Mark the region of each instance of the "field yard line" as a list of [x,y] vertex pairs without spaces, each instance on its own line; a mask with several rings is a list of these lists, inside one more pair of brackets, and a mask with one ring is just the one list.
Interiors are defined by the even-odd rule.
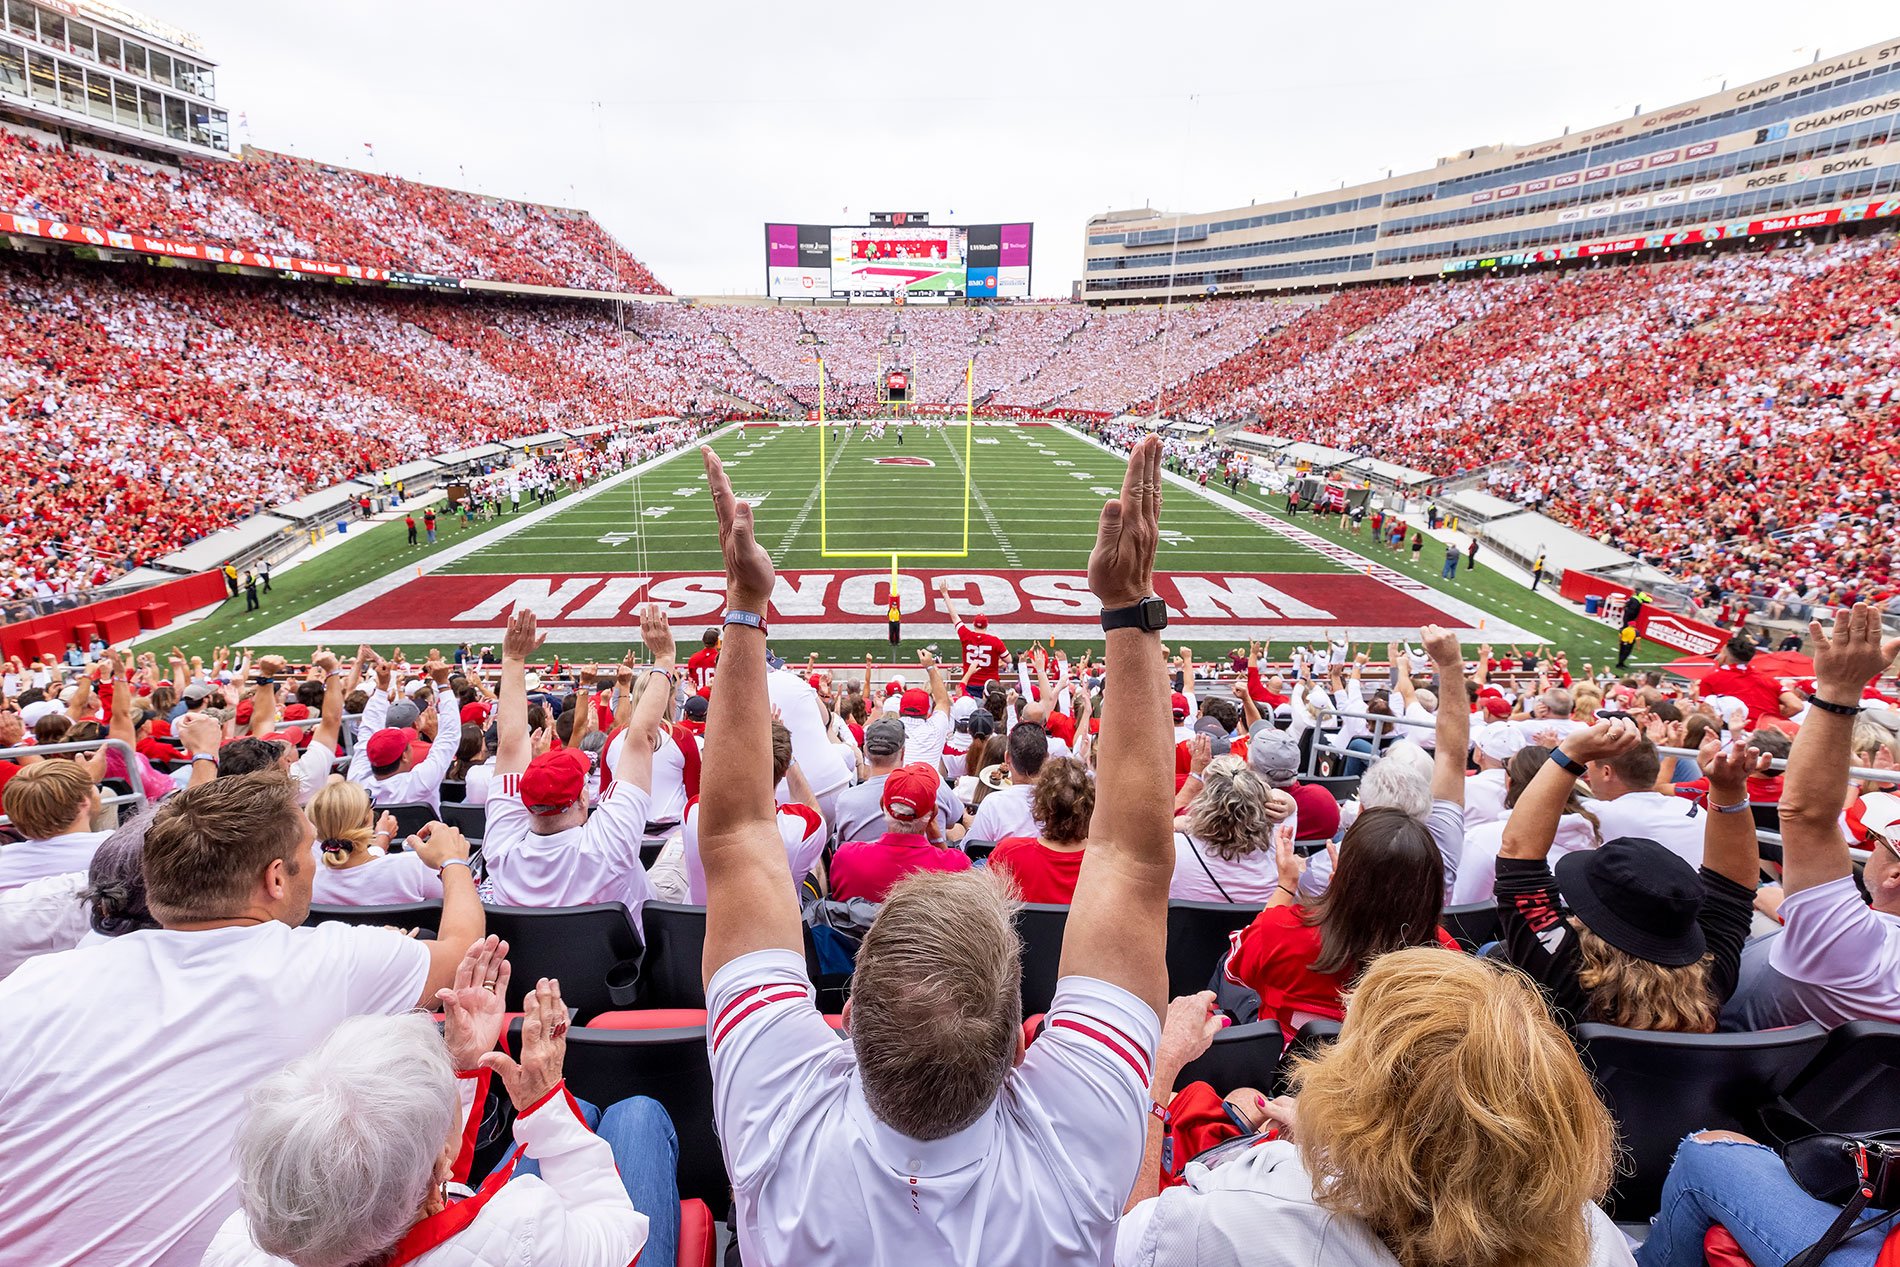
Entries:
[[1012,567],[1020,567],[1020,558],[977,484],[965,469],[962,456],[950,440],[946,429],[938,432],[959,471],[968,481],[971,496],[996,540],[1007,563]]
[[[1349,549],[1289,525],[1226,494],[1164,469],[1162,478],[1289,541],[1307,546],[1315,553],[1335,564],[1370,576],[1448,614],[1456,615],[1492,641],[1538,641],[1537,636],[1520,627],[1505,623],[1492,626],[1493,613],[1399,573]],[[1127,458],[1108,446],[1063,424],[1057,423],[1051,427],[1112,455],[1126,467]]]
[[698,445],[710,445],[742,426],[736,422],[700,438],[688,448],[663,453],[600,481],[584,493],[523,514],[511,516],[498,526],[464,542],[431,554],[421,563],[405,562],[381,577],[251,635],[246,641],[251,644],[296,645],[309,642],[309,636],[294,625],[319,623],[392,591],[419,575],[432,573],[616,488],[667,463]]
[[813,508],[818,504],[823,486],[828,481],[850,443],[849,436],[836,445],[831,461],[821,476],[821,480],[815,483],[811,492],[781,540],[774,557],[783,557],[788,551],[807,520]]

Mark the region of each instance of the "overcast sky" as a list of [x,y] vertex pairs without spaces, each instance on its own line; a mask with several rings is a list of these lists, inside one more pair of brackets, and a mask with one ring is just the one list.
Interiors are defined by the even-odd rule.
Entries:
[[394,0],[288,5],[242,0],[138,0],[153,17],[193,30],[220,64],[218,93],[251,144],[448,185],[586,208],[679,294],[757,294],[764,288],[763,222],[861,223],[869,210],[928,210],[941,223],[1034,222],[1036,294],[1065,295],[1080,269],[1085,218],[1113,207],[1218,210],[1430,167],[1437,157],[1481,143],[1534,141],[1703,94],[1900,34],[1900,19],[1876,4],[1801,6],[1746,0],[1697,14],[1648,1],[1573,6],[1502,3],[1316,5],[1164,2],[815,4]]

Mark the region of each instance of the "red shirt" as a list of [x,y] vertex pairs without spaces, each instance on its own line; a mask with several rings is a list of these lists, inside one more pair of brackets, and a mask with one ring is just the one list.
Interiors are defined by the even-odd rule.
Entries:
[[981,685],[998,679],[1000,666],[1007,654],[1006,644],[994,635],[959,623],[956,632],[961,643],[964,673],[963,680],[966,685]]
[[[1321,952],[1321,929],[1304,924],[1305,906],[1292,905],[1266,908],[1247,928],[1232,934],[1232,948],[1224,971],[1230,981],[1254,989],[1261,998],[1261,1018],[1274,1017],[1287,1035],[1294,1032],[1296,1012],[1328,1019],[1343,1019],[1341,997],[1351,980],[1343,974],[1314,972],[1310,966]],[[1457,951],[1457,942],[1441,929],[1436,932],[1440,946]]]
[[1777,679],[1742,666],[1724,666],[1707,675],[1701,682],[1700,692],[1703,698],[1718,695],[1731,696],[1741,700],[1749,709],[1749,725],[1753,727],[1762,716],[1780,716],[1780,687]]
[[[1781,798],[1783,789],[1783,776],[1776,775],[1768,778],[1748,777],[1746,785],[1748,801],[1752,803],[1778,803]],[[1697,779],[1674,783],[1675,795],[1695,801],[1699,805],[1707,806],[1710,787],[1709,781],[1705,776]]]
[[0,789],[4,788],[5,784],[22,770],[20,766],[9,760],[0,760]]
[[1013,877],[1023,902],[1067,905],[1071,903],[1080,871],[1084,850],[1058,850],[1047,847],[1034,837],[1008,837],[999,842],[989,858],[990,868],[1006,870]]
[[876,902],[884,901],[891,887],[911,872],[925,870],[955,872],[969,869],[972,864],[968,856],[954,847],[933,846],[923,834],[888,832],[875,841],[848,843],[836,850],[829,869],[831,897],[838,900],[860,897]]
[[691,656],[688,662],[688,676],[698,694],[709,696],[716,669],[719,652],[718,647],[702,649]]

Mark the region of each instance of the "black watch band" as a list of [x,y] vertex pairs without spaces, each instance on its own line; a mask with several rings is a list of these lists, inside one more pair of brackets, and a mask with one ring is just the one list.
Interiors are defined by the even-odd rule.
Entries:
[[1106,631],[1129,628],[1155,632],[1166,628],[1168,612],[1165,602],[1157,597],[1150,596],[1128,607],[1102,610],[1100,618],[1102,628]]
[[1583,777],[1586,773],[1586,766],[1558,749],[1552,749],[1548,760],[1574,777]]
[[1858,704],[1850,705],[1842,704],[1822,699],[1818,694],[1809,693],[1806,698],[1809,704],[1826,712],[1849,717],[1856,717],[1860,714],[1861,710]]

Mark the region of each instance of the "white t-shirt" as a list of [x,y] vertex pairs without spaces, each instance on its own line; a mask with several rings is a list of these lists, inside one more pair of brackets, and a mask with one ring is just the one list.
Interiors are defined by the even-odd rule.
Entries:
[[89,911],[78,895],[88,886],[88,872],[78,871],[39,879],[0,893],[0,978],[4,978],[31,957],[75,948],[89,929]]
[[1272,848],[1257,849],[1231,861],[1216,855],[1213,850],[1184,831],[1176,831],[1174,835],[1175,852],[1174,869],[1169,892],[1170,900],[1263,905],[1272,895],[1278,884],[1277,864]]
[[369,906],[404,904],[442,900],[443,887],[438,873],[413,852],[404,850],[348,868],[335,868],[323,863],[320,849],[312,848],[316,866],[312,902],[319,905]]
[[971,840],[999,841],[1011,837],[1040,835],[1040,830],[1033,813],[1034,784],[1013,784],[998,791],[991,792],[976,808],[967,836]]
[[1698,869],[1702,865],[1706,818],[1695,802],[1687,798],[1652,792],[1637,792],[1623,795],[1613,800],[1586,800],[1583,805],[1600,820],[1603,841],[1627,837],[1646,838],[1656,841]]
[[491,789],[492,765],[485,763],[480,765],[471,766],[466,773],[464,781],[465,789],[463,804],[473,806],[485,805],[489,797]]
[[1508,779],[1503,768],[1482,770],[1466,778],[1464,800],[1464,819],[1468,831],[1480,824],[1498,821],[1505,817],[1504,803],[1508,792]]
[[[1462,855],[1446,905],[1465,905],[1489,901],[1494,899],[1496,864],[1500,851],[1506,821],[1499,819],[1466,828]],[[1560,818],[1550,855],[1553,867],[1556,858],[1574,851],[1596,847],[1598,842],[1588,821],[1579,815],[1565,814]]]
[[639,856],[648,815],[648,795],[635,784],[618,779],[600,799],[582,826],[550,834],[533,833],[532,820],[518,793],[519,773],[502,776],[488,803],[483,850],[487,875],[480,888],[485,901],[498,905],[543,908],[613,902],[625,904],[637,935],[641,926],[641,908],[653,894]]
[[[807,805],[779,803],[776,808],[776,824],[787,854],[791,880],[795,887],[810,872],[822,853],[829,832],[821,815]],[[707,893],[705,876],[699,853],[698,830],[699,803],[696,799],[689,805],[682,825],[683,861],[688,881],[688,901],[695,905],[705,905]]]
[[[1185,1183],[1138,1204],[1121,1219],[1113,1248],[1113,1267],[1165,1267],[1192,1262],[1197,1267],[1395,1267],[1398,1261],[1363,1221],[1329,1211],[1314,1200],[1312,1178],[1303,1168],[1297,1146],[1287,1140],[1260,1144],[1211,1168],[1191,1161],[1185,1169]],[[1589,1267],[1633,1267],[1634,1259],[1622,1234],[1600,1209],[1587,1203],[1582,1211],[1592,1231]]]
[[0,1203],[0,1241],[10,1262],[95,1267],[196,1267],[219,1224],[238,1206],[230,1150],[249,1087],[311,1049],[339,1022],[354,1015],[395,1015],[415,1007],[428,974],[428,947],[392,932],[333,923],[298,929],[274,922],[197,932],[140,930],[99,945],[31,959],[0,984],[0,1013],[9,1019],[8,1051],[0,1069],[0,1150],[6,1155],[7,1195]]
[[776,670],[766,674],[769,700],[790,732],[795,760],[806,778],[815,796],[820,797],[850,782],[855,776],[855,766],[850,764],[843,748],[830,742],[827,736],[823,708],[815,691],[804,677],[789,670]]
[[440,813],[440,788],[459,745],[461,728],[458,699],[446,690],[436,692],[437,732],[423,760],[408,770],[380,780],[372,775],[367,753],[368,739],[383,727],[391,701],[386,692],[374,690],[365,706],[347,778],[367,789],[376,805],[425,804]]
[[[692,792],[686,784],[687,755],[681,744],[695,744],[694,762],[697,766],[697,740],[690,736],[676,736],[670,729],[662,728],[660,746],[653,751],[647,813],[652,823],[677,823],[683,815]],[[613,737],[603,754],[604,768],[610,772],[618,768],[627,732],[623,729]]]
[[27,840],[0,846],[0,891],[15,888],[43,878],[88,870],[97,847],[110,836],[111,832],[77,832],[39,840]]
[[1787,896],[1780,909],[1786,928],[1774,939],[1769,952],[1769,965],[1787,979],[1786,994],[1790,1007],[1830,1028],[1854,1020],[1900,1021],[1900,919],[1874,911],[1862,900],[1850,875]]
[[941,768],[942,750],[955,725],[947,712],[934,711],[926,717],[902,717],[906,737],[904,764],[921,762],[934,768]]
[[1059,980],[1045,1030],[1006,1079],[994,1107],[970,1126],[940,1140],[915,1141],[879,1121],[865,1100],[854,1052],[817,1014],[802,956],[781,949],[743,955],[721,968],[707,988],[716,1127],[735,1193],[737,1237],[746,1261],[763,1264],[885,1263],[1101,1267],[1141,1158],[1158,1019],[1148,1004],[1114,985],[1073,975]]

